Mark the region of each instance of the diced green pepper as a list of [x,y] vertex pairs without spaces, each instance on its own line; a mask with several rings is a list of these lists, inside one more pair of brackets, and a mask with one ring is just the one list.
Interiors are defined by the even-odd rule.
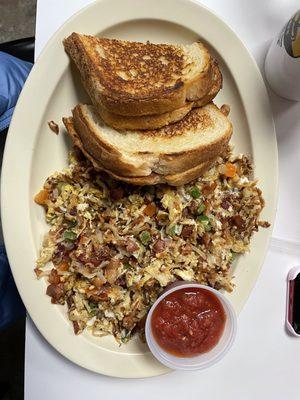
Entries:
[[210,223],[206,224],[204,226],[205,231],[207,232],[211,231],[211,227],[212,228]]
[[209,223],[210,221],[208,217],[204,215],[201,215],[197,217],[197,221],[201,222],[202,223]]
[[124,345],[125,344],[128,342],[129,338],[128,336],[123,336],[125,337],[121,337],[121,341]]
[[174,236],[176,234],[175,231],[175,226],[172,226],[169,230],[169,234],[172,236]]
[[195,186],[196,187],[191,188],[190,193],[191,196],[195,199],[199,198],[201,196],[201,192],[199,188]]
[[168,232],[171,237],[172,236],[178,235],[180,232],[180,226],[178,225],[174,225],[172,226],[168,229]]
[[197,214],[200,214],[198,215],[202,214],[205,209],[205,205],[202,203],[201,203],[198,208],[197,210]]
[[238,255],[239,254],[233,251],[231,251],[231,261],[234,261],[237,257]]
[[148,231],[145,231],[141,232],[140,236],[139,236],[142,243],[145,245],[148,243],[151,237],[149,232]]
[[75,232],[66,230],[63,235],[64,239],[67,240],[73,241],[77,239],[77,234]]
[[197,217],[197,221],[201,223],[204,227],[205,231],[209,231],[211,230],[211,226],[210,219],[208,217],[204,215],[201,215]]

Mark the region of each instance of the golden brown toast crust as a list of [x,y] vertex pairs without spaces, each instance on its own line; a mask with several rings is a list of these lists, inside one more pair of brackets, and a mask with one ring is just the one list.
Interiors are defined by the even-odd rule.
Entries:
[[203,106],[207,104],[214,99],[222,87],[222,75],[220,70],[216,61],[214,61],[213,72],[213,77],[212,84],[209,90],[202,99],[192,102],[186,102],[184,106],[172,111],[166,113],[160,114],[141,116],[123,116],[109,111],[104,108],[97,108],[97,112],[106,124],[118,130],[145,130],[158,129],[181,120],[193,108]]
[[81,150],[84,155],[92,164],[95,169],[102,172],[105,172],[112,177],[117,180],[125,182],[129,184],[141,186],[150,185],[155,185],[159,184],[166,183],[173,186],[180,186],[198,178],[208,169],[214,164],[215,158],[200,164],[181,173],[176,174],[164,175],[160,175],[152,172],[149,176],[131,177],[127,177],[119,175],[111,171],[103,166],[100,162],[95,160],[91,154],[84,148],[74,128],[72,118],[62,118],[68,133],[72,140],[73,144]]
[[209,115],[199,112],[196,110],[192,110],[187,114],[180,120],[175,124],[171,124],[156,130],[147,130],[141,131],[141,135],[142,134],[146,136],[159,137],[166,137],[171,138],[175,136],[180,136],[184,134],[187,130],[192,129],[196,126],[201,130],[203,130],[212,126],[213,122]]
[[[81,142],[85,144],[84,147],[97,162],[101,163],[104,167],[109,169],[113,172],[118,173],[121,169],[123,174],[129,176],[134,176],[138,173],[133,169],[131,164],[127,163],[122,159],[122,155],[120,151],[114,147],[98,141],[97,138],[91,135],[90,131],[87,125],[85,124],[84,117],[81,111],[80,107],[76,106],[73,111],[73,115],[72,124],[75,131]],[[145,174],[150,173],[149,168],[146,167]]]
[[[167,92],[179,88],[183,85],[180,76],[185,65],[183,52],[175,46],[161,44],[159,45],[148,43],[121,41],[113,39],[99,38],[91,36],[85,36],[85,42],[89,49],[91,60],[99,73],[101,73],[101,83],[106,94],[113,98],[126,97],[130,96],[141,99],[149,97],[149,85],[157,82],[159,76],[159,82],[163,88],[163,92]],[[154,97],[160,96],[162,89],[153,87],[150,94]],[[101,47],[101,51],[97,50]]]
[[[118,175],[132,177],[136,177],[147,176],[154,172],[160,175],[173,175],[192,168],[200,164],[215,158],[228,143],[232,134],[232,127],[230,123],[227,130],[218,140],[212,141],[205,145],[194,148],[190,150],[180,151],[174,151],[174,153],[149,153],[146,149],[131,154],[134,156],[138,156],[138,160],[134,163],[126,161],[127,159],[119,149],[97,135],[92,134],[90,126],[84,115],[81,105],[77,105],[73,111],[72,125],[84,148],[91,156],[105,168]],[[194,109],[186,118],[191,122],[181,121],[172,128],[175,135],[175,128],[185,124],[194,128],[193,122],[193,118],[203,114],[201,109]],[[207,118],[199,122],[208,125],[212,122]],[[145,135],[148,131],[141,131],[140,134]],[[183,129],[179,128],[177,132],[181,133]],[[166,130],[168,126],[161,129]],[[214,107],[218,110],[216,106],[212,105]]]
[[214,60],[212,85],[206,95],[201,98],[201,99],[197,100],[193,103],[193,107],[200,107],[205,105],[212,101],[216,96],[221,89],[222,89],[223,83],[223,79],[222,74],[219,68],[218,64],[216,60]]
[[186,83],[182,79],[183,70],[185,67],[184,54],[178,46],[146,43],[120,41],[72,33],[64,42],[65,49],[77,66],[81,74],[82,81],[94,104],[97,108],[102,107],[117,114],[130,116],[158,114],[177,109],[185,105],[186,99],[196,100],[204,96],[211,86],[212,74],[212,64],[210,54],[203,44],[197,43],[203,52],[205,60],[203,70],[192,80]]
[[118,130],[143,130],[158,129],[170,124],[178,121],[182,119],[192,109],[194,102],[187,102],[184,106],[172,111],[167,112],[162,114],[157,114],[141,116],[123,116],[118,114],[112,113],[103,108],[98,108],[97,111],[101,118],[107,125],[112,127]]

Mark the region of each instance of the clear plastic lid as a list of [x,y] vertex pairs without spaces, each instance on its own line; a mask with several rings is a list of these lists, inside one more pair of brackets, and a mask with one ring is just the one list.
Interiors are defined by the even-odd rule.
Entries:
[[[195,283],[177,282],[165,290],[153,305],[148,314],[146,322],[145,331],[147,343],[152,353],[159,362],[172,369],[183,370],[198,370],[206,368],[214,364],[224,357],[232,345],[236,334],[237,319],[231,303],[219,292],[213,288]],[[158,345],[152,333],[151,324],[151,320],[153,312],[158,304],[168,295],[180,289],[184,289],[186,288],[201,288],[213,292],[220,301],[223,306],[226,316],[226,320],[223,333],[217,345],[208,352],[192,357],[177,357],[167,352]]]

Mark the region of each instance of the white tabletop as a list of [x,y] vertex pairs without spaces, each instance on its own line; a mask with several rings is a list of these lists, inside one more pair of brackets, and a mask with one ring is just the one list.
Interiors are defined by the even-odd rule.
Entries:
[[[231,351],[221,362],[208,370],[190,373],[175,372],[160,377],[137,380],[125,380],[109,378],[89,372],[68,361],[47,344],[38,332],[31,321],[27,320],[25,367],[25,400],[63,399],[67,396],[75,400],[87,395],[91,398],[107,397],[111,399],[166,398],[179,399],[185,396],[191,399],[205,396],[206,399],[239,400],[266,400],[299,399],[297,384],[300,352],[300,340],[287,335],[284,328],[284,319],[286,280],[287,271],[299,262],[300,250],[290,247],[288,252],[279,250],[273,246],[269,251],[257,284],[239,318],[237,338]],[[300,104],[279,98],[270,91],[270,98],[275,120],[279,149],[279,171],[280,184],[278,210],[273,237],[300,242],[300,198],[299,175],[300,149]],[[205,0],[201,1],[222,17],[236,32],[254,56],[258,64],[262,69],[265,54],[271,40],[300,5],[298,0]],[[91,2],[91,0],[38,0],[36,36],[36,50],[37,56],[47,41],[57,28],[72,14]]]

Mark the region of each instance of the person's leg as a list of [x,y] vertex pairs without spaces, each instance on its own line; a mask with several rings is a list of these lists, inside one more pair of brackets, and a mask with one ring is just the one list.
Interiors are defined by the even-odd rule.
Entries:
[[[2,231],[0,237],[0,400],[20,400],[24,398],[24,353],[25,331],[25,310],[14,283],[3,244]],[[0,74],[1,78],[0,87],[0,167],[2,164],[2,159],[7,131],[14,108],[20,92],[31,68],[31,64],[25,62],[1,52],[0,53]]]
[[6,329],[0,332],[0,361],[1,359],[0,368],[0,400],[20,400],[24,398],[24,359],[25,325],[25,316]]

